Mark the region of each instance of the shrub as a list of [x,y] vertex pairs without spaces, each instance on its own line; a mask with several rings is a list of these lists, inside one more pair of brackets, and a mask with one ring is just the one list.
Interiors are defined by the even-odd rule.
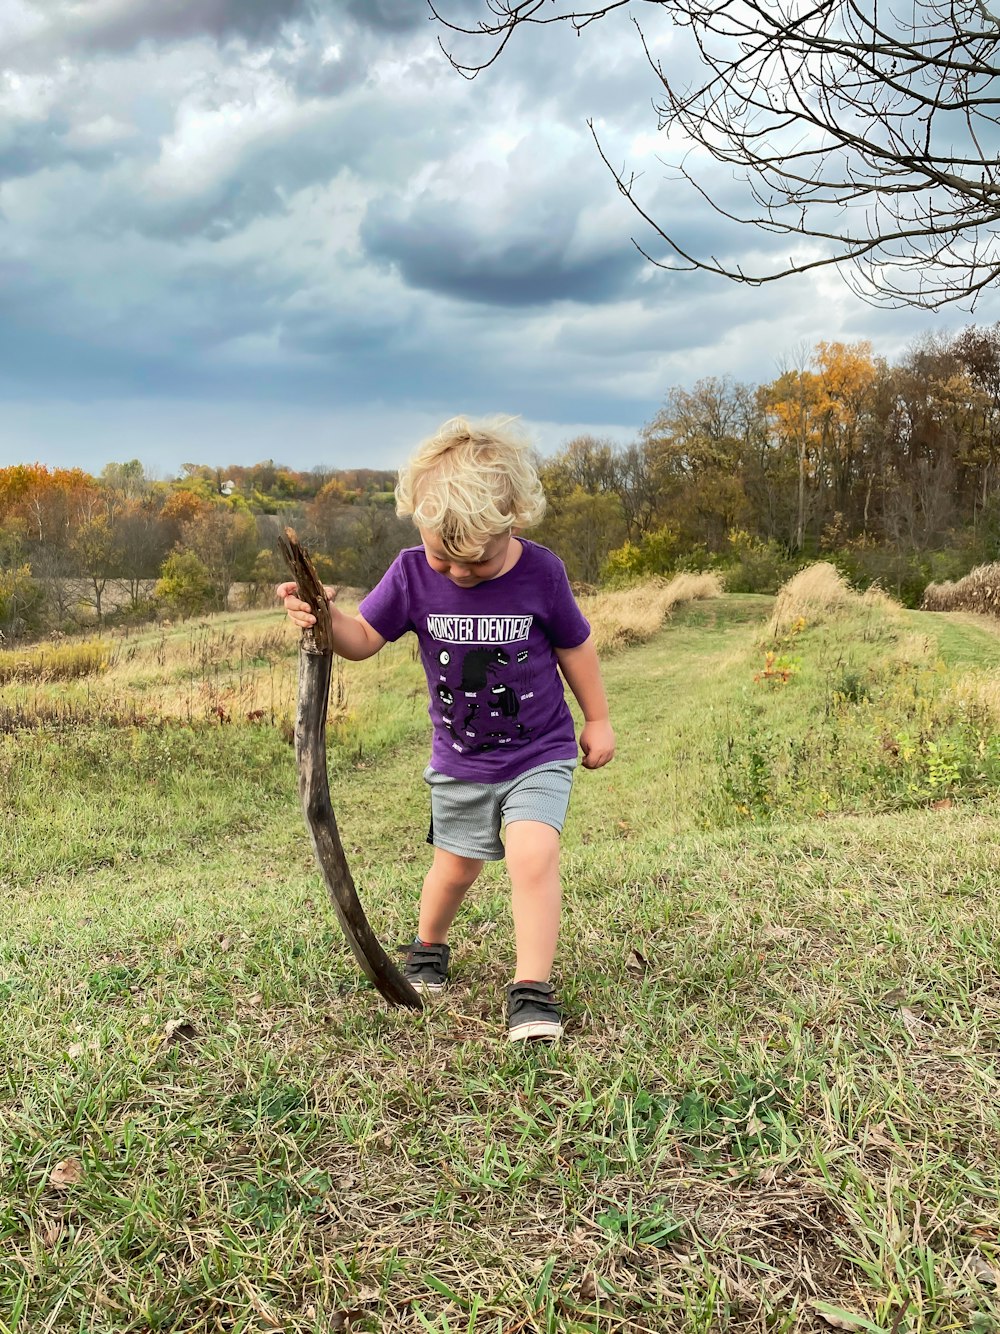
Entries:
[[679,536],[674,528],[666,525],[646,535],[636,544],[628,540],[620,547],[609,552],[601,569],[601,581],[612,586],[619,586],[638,579],[671,574],[676,567],[679,559]]
[[154,590],[154,597],[157,603],[175,615],[186,617],[204,612],[213,604],[215,593],[209,571],[199,557],[190,551],[174,551],[167,557]]
[[952,580],[967,572],[972,562],[967,552],[954,547],[932,552],[919,552],[876,544],[869,539],[860,538],[831,553],[830,558],[853,585],[862,590],[876,583],[906,607],[920,607],[926,586],[931,582]]
[[728,537],[728,549],[720,558],[720,571],[724,577],[727,591],[731,593],[776,593],[781,585],[791,578],[801,566],[802,561],[789,556],[781,544],[771,539],[760,539],[743,530],[732,530]]
[[40,628],[45,602],[42,586],[32,578],[30,567],[26,564],[19,567],[0,570],[0,640],[7,639],[13,640],[36,631]]

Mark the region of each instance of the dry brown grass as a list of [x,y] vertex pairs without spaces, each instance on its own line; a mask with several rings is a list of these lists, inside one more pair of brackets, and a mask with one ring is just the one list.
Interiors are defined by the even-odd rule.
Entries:
[[606,654],[650,639],[660,630],[675,608],[688,602],[719,597],[723,591],[722,579],[715,573],[681,573],[669,581],[650,582],[628,589],[585,596],[580,599],[581,608],[590,622],[597,650]]
[[780,638],[800,619],[813,625],[848,607],[865,607],[891,616],[899,609],[899,605],[877,586],[872,586],[862,594],[853,589],[839,571],[829,562],[818,562],[798,572],[779,590],[768,628],[770,638]]
[[989,719],[1000,725],[1000,680],[980,673],[970,673],[959,678],[952,687],[950,693],[960,707],[972,714]]
[[927,586],[921,606],[924,610],[949,612],[961,611],[1000,616],[1000,562],[975,567],[967,576],[956,582],[931,583]]

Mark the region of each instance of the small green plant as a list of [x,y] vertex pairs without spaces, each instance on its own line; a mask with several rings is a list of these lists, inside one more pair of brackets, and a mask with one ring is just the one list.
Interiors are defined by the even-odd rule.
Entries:
[[867,703],[871,698],[871,687],[864,674],[858,670],[852,668],[848,668],[843,670],[838,679],[830,685],[831,700],[835,704],[845,703],[856,704]]
[[751,723],[741,735],[729,735],[723,743],[721,755],[722,789],[739,815],[755,820],[768,819],[773,812],[775,768],[777,750],[774,739],[769,733]]
[[759,684],[785,686],[801,668],[800,660],[778,657],[775,651],[771,650],[766,653],[764,667],[753,676],[754,682]]
[[275,1178],[239,1183],[231,1199],[230,1211],[235,1218],[252,1223],[267,1232],[275,1232],[288,1220],[294,1217],[307,1218],[323,1212],[332,1183],[328,1174],[309,1170],[297,1179]]
[[630,1195],[624,1210],[614,1206],[595,1217],[596,1224],[616,1239],[622,1241],[631,1249],[643,1247],[666,1248],[685,1234],[686,1226],[683,1220],[678,1220],[668,1209],[663,1199],[656,1200],[649,1211],[638,1212]]

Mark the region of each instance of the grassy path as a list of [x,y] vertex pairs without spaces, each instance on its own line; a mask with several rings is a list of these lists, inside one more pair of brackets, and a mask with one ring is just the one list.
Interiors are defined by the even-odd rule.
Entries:
[[[389,1012],[362,983],[323,901],[296,803],[291,751],[269,730],[192,735],[189,753],[164,761],[163,740],[134,740],[130,776],[75,749],[43,815],[25,803],[14,822],[21,852],[0,870],[0,1332],[88,1331],[540,1331],[853,1329],[889,1332],[999,1328],[1000,977],[998,971],[1000,813],[993,797],[870,813],[862,796],[849,811],[739,819],[724,786],[727,737],[749,724],[774,734],[820,728],[823,683],[868,660],[817,637],[792,690],[765,695],[753,679],[766,600],[732,599],[685,613],[654,641],[607,663],[622,751],[608,770],[579,776],[566,842],[567,903],[560,977],[571,1038],[556,1051],[510,1052],[502,1039],[500,1003],[511,956],[506,890],[497,868],[471,896],[455,939],[456,984],[445,1003],[418,1017]],[[362,894],[384,941],[407,939],[425,863],[424,727],[411,702],[395,748],[336,772],[333,795]],[[982,661],[983,645],[961,625],[942,646]]]
[[907,619],[919,632],[931,635],[936,639],[942,656],[951,664],[969,664],[979,667],[1000,668],[1000,619],[968,613],[907,612]]

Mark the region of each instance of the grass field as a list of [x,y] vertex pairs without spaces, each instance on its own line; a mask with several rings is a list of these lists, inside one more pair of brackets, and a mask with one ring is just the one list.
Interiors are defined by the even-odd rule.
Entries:
[[[1000,822],[996,673],[1000,639],[971,619],[853,604],[766,638],[772,598],[722,597],[680,610],[658,636],[606,659],[620,753],[605,771],[579,774],[565,838],[566,912],[557,980],[567,1009],[567,1040],[556,1049],[511,1050],[504,1039],[502,998],[514,951],[502,868],[490,869],[458,920],[450,995],[419,1016],[388,1010],[360,976],[325,902],[298,806],[286,720],[294,693],[295,642],[276,615],[248,613],[108,642],[107,667],[71,681],[26,668],[0,690],[0,1333],[418,1330],[444,1334],[595,1334],[599,1331],[1000,1331]],[[387,945],[410,938],[424,868],[426,715],[420,667],[406,641],[338,677],[330,727],[333,796],[355,877],[376,931]]]

